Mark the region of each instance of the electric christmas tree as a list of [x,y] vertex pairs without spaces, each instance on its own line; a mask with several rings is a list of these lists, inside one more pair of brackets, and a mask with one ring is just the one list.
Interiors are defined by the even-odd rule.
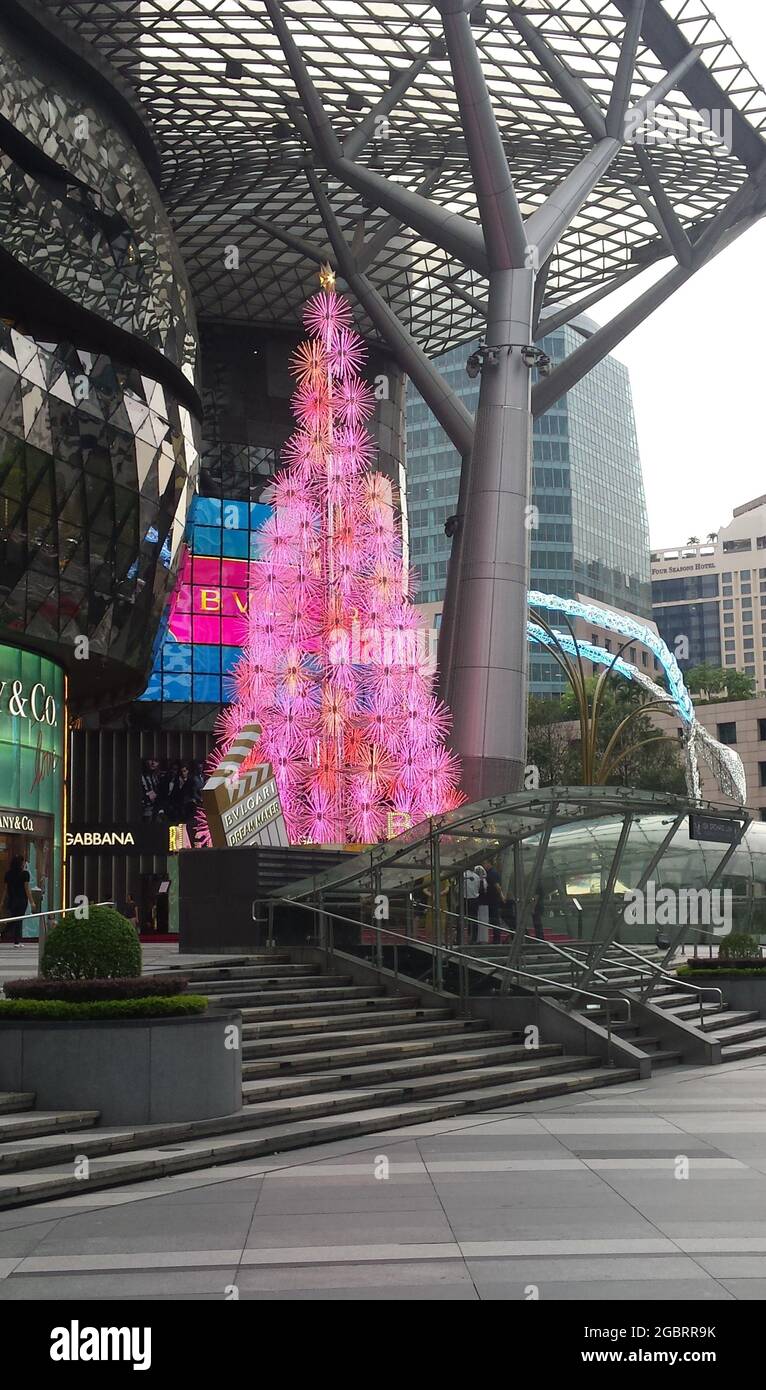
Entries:
[[261,724],[262,734],[251,761],[272,763],[291,841],[314,843],[375,842],[460,803],[458,759],[444,745],[450,717],[433,693],[434,673],[424,622],[411,601],[415,579],[403,561],[402,539],[390,480],[373,468],[375,448],[365,424],[374,411],[374,394],[360,374],[366,347],[354,331],[349,303],[336,292],[332,270],[322,269],[321,290],[306,303],[303,320],[310,336],[294,353],[291,365],[298,384],[292,403],[298,427],[282,451],[283,467],[273,483],[274,513],[261,530],[262,553],[250,591],[244,651],[233,673],[234,702],[220,715],[218,759],[248,724]]

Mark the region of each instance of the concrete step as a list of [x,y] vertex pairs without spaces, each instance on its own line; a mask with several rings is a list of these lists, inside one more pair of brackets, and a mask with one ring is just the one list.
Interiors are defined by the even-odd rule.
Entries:
[[758,1011],[747,1011],[725,1010],[705,1018],[702,1023],[702,1032],[715,1031],[728,1029],[737,1025],[757,1021],[761,1018]]
[[[393,1099],[405,1101],[447,1094],[456,1096],[467,1087],[475,1089],[500,1085],[528,1078],[570,1072],[592,1063],[592,1058],[558,1056],[538,1059],[535,1053],[534,1059],[512,1064],[487,1066],[482,1058],[480,1065],[462,1070],[439,1070],[424,1075],[410,1074],[396,1078],[386,1078],[384,1067],[381,1077],[371,1077],[368,1081],[348,1079],[341,1073],[330,1072],[324,1076],[324,1096],[329,1107],[342,1106],[343,1096],[348,1088],[349,1100],[362,1093],[367,1105],[387,1103]],[[305,1100],[310,1106],[321,1090],[315,1077],[296,1078],[296,1083],[305,1087],[303,1091],[291,1092],[291,1082],[254,1082],[243,1085],[243,1100],[259,1118],[265,1113],[271,1114],[273,1105],[302,1106]]]
[[[308,1039],[309,1049],[294,1053],[279,1053],[270,1060],[266,1058],[243,1062],[243,1078],[248,1080],[263,1079],[277,1075],[331,1070],[357,1064],[404,1060],[411,1057],[423,1057],[458,1051],[465,1048],[491,1055],[495,1049],[505,1047],[522,1047],[519,1035],[512,1033],[465,1031],[434,1037],[422,1036],[403,1041],[391,1041],[368,1045],[368,1035],[362,1031],[356,1035],[356,1045],[344,1043],[332,1049],[326,1049],[330,1038]],[[321,1041],[321,1049],[314,1051],[310,1049]],[[392,1029],[392,1040],[397,1036]]]
[[724,1042],[726,1035],[722,1034],[721,1063],[732,1061],[746,1060],[750,1058],[766,1054],[766,1037],[762,1037],[753,1041],[747,1041],[728,1044]]
[[[683,1055],[681,1051],[660,1048],[655,1051],[649,1051],[649,1055],[652,1063],[652,1070],[656,1067],[665,1065],[678,1064],[683,1061]],[[636,1045],[640,1047],[643,1046],[639,1041]]]
[[[292,1057],[296,1054],[307,1054],[312,1046],[317,1049],[331,1047],[336,1051],[355,1047],[362,1041],[371,1045],[452,1036],[458,1031],[475,1039],[476,1035],[491,1036],[489,1026],[484,1020],[469,1018],[454,1018],[450,1010],[426,1011],[439,1014],[435,1020],[415,1011],[407,1011],[400,1022],[386,1015],[353,1020],[347,1029],[337,1028],[343,1021],[336,1019],[310,1021],[330,1025],[323,1029],[318,1027],[309,1032],[296,1028],[287,1033],[278,1032],[261,1037],[262,1029],[249,1026],[249,1030],[243,1026],[242,1058]],[[509,1035],[499,1034],[502,1039]]]
[[710,1030],[711,1036],[719,1038],[723,1044],[731,1044],[752,1041],[762,1037],[766,1037],[766,1020],[742,1024],[727,1028],[721,1028],[719,1032],[716,1028]]
[[[327,976],[317,974],[318,967],[311,964],[284,964],[280,965],[263,964],[255,966],[244,966],[208,969],[194,968],[187,970],[177,967],[172,968],[177,972],[198,981],[209,982],[223,988],[228,981],[234,984],[252,981],[279,979],[289,981],[302,979],[306,977],[327,978]],[[169,971],[151,973],[170,973]]]
[[[652,992],[651,1003],[658,1003],[661,1007],[675,1010],[677,1006],[691,1005],[698,1009],[699,1005],[696,998],[691,991],[676,991],[671,987],[657,988]],[[718,1004],[712,1001],[707,1001],[706,1008],[720,1008]]]
[[666,1006],[664,1001],[658,999],[654,1002],[658,1003],[670,1017],[691,1022],[699,1022],[701,1014],[703,1018],[707,1015],[720,1015],[723,1011],[718,1001],[703,1001],[700,1008],[700,1001],[686,1002],[681,1005],[674,1005]]
[[[383,987],[357,986],[330,986],[325,988],[254,990],[245,988],[242,992],[234,990],[223,993],[206,993],[210,1003],[240,1008],[244,1011],[263,1008],[282,1010],[283,1006],[299,1005],[308,1010],[324,1010],[336,1002],[377,1000],[386,997]],[[190,987],[191,993],[197,993],[197,987]]]
[[246,1029],[244,1036],[262,1036],[268,1031],[282,1030],[289,1032],[301,1027],[308,1031],[338,1027],[346,1015],[355,1021],[365,1017],[393,1021],[413,1021],[418,1018],[442,1018],[451,1016],[451,1009],[435,1009],[418,1007],[414,997],[366,997],[349,1001],[333,1001],[325,1005],[322,1014],[318,1013],[317,1003],[297,1005],[273,1006],[242,1009],[242,1016]]
[[[130,1141],[94,1130],[85,1145],[80,1137],[77,1151],[85,1149],[91,1161],[88,1192],[168,1175],[199,1170],[317,1144],[488,1109],[503,1108],[529,1101],[637,1080],[638,1072],[629,1068],[589,1068],[585,1070],[462,1091],[448,1097],[368,1108],[362,1094],[357,1108],[342,1115],[309,1118],[296,1122],[285,1119],[265,1127],[247,1127],[254,1113],[250,1107],[231,1124],[216,1120],[133,1132]],[[58,1154],[53,1142],[40,1140],[37,1168],[31,1150],[16,1154],[21,1168],[0,1175],[0,1208],[10,1208],[82,1193],[82,1183],[73,1177],[70,1152]],[[122,1145],[118,1152],[109,1153],[105,1145]]]
[[225,972],[236,969],[262,966],[269,969],[275,966],[286,966],[292,970],[304,968],[292,964],[289,954],[270,951],[250,956],[227,956],[206,958],[201,956],[198,964],[173,964],[164,971],[154,971],[150,973],[177,973],[187,976],[202,978],[219,969]]
[[354,983],[349,975],[318,975],[313,973],[298,977],[269,975],[262,977],[232,977],[221,980],[215,978],[195,979],[189,986],[189,992],[222,995],[249,993],[254,994],[277,992],[293,992],[291,993],[322,991],[326,989],[349,987]]
[[29,1110],[14,1114],[0,1114],[0,1168],[2,1164],[3,1145],[10,1141],[91,1128],[98,1123],[99,1112],[95,1110],[47,1111]]
[[25,1111],[29,1109],[34,1105],[35,1099],[35,1093],[10,1093],[0,1092],[0,1115]]
[[453,1084],[462,1084],[462,1072],[480,1069],[488,1075],[507,1070],[508,1066],[527,1066],[533,1063],[544,1065],[546,1061],[571,1063],[571,1059],[563,1058],[561,1046],[551,1043],[532,1052],[522,1046],[497,1047],[489,1052],[469,1050],[428,1056],[421,1055],[398,1061],[394,1060],[369,1064],[358,1063],[355,1054],[348,1057],[346,1067],[279,1077],[247,1079],[243,1086],[243,1097],[249,1105],[263,1100],[293,1095],[305,1095],[318,1090],[401,1082],[405,1080],[432,1077],[439,1080],[449,1075]]

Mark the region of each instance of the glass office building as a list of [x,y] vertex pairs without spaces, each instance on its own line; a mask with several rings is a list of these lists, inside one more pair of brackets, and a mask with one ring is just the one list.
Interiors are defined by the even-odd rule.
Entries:
[[[626,366],[610,356],[534,424],[532,503],[538,510],[531,536],[531,588],[566,597],[582,596],[650,619],[651,604],[648,524],[629,377]],[[460,457],[413,386],[409,387],[407,410],[407,465],[411,557],[421,576],[420,603],[435,604],[443,599],[451,542],[443,531],[446,518],[457,511]],[[450,350],[438,362],[446,379],[472,412],[477,405],[480,381],[466,376],[466,360],[474,344]],[[572,352],[592,326],[582,317],[538,343],[555,362]],[[557,664],[533,653],[530,665],[530,689],[535,695],[554,694],[562,688]]]

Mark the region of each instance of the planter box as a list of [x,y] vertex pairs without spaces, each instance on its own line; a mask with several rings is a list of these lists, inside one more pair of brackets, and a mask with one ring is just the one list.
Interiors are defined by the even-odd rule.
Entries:
[[756,1010],[766,1015],[766,968],[761,976],[734,976],[721,969],[712,971],[708,974],[702,971],[695,971],[692,975],[679,977],[701,987],[707,985],[720,988],[728,1005],[733,1009],[751,1011]]
[[103,1125],[179,1122],[220,1117],[241,1110],[241,1047],[226,1047],[226,1027],[233,1024],[241,1030],[241,1013],[228,1009],[211,1009],[203,1015],[190,1017],[102,1021],[41,1021],[0,1020],[0,1091],[34,1092],[39,1110],[98,1109]]

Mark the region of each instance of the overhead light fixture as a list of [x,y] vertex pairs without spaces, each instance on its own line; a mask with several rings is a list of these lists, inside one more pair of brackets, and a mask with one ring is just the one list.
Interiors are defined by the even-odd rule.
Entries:
[[347,94],[346,103],[346,109],[350,111],[360,112],[365,109],[365,103],[362,97],[357,93],[352,93]]
[[475,379],[485,366],[498,366],[500,350],[507,349],[511,354],[516,347],[519,351],[524,365],[530,370],[537,368],[541,377],[549,377],[553,369],[553,365],[549,356],[534,345],[503,343],[488,346],[482,343],[469,357],[466,363],[466,370],[469,378]]
[[226,60],[225,71],[226,78],[232,80],[241,80],[245,74],[244,64],[238,60],[230,58]]
[[483,362],[482,352],[480,348],[468,357],[466,364],[466,370],[467,374],[470,379],[476,379],[480,374]]
[[470,13],[470,23],[475,26],[487,26],[488,20],[486,9],[483,4],[477,4]]

